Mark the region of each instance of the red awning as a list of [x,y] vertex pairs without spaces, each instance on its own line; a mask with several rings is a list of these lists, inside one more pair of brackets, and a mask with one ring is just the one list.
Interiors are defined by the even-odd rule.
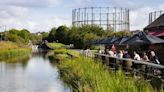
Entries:
[[159,30],[161,31],[151,31],[147,33],[154,36],[164,36],[164,30]]

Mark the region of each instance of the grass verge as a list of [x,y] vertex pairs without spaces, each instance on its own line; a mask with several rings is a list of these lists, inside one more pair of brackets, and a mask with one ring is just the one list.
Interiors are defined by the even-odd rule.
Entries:
[[80,58],[69,59],[68,61],[68,59],[62,62],[58,65],[62,79],[66,82],[65,83],[69,85],[71,89],[75,92],[153,92],[153,90],[150,84],[147,82],[143,80],[135,80],[134,78],[130,78],[126,79],[125,76],[121,70],[116,73],[109,73],[109,71],[106,66],[105,66],[98,62],[96,62],[92,59],[84,57],[78,57]]
[[56,49],[66,48],[66,45],[65,45],[61,43],[48,43],[48,44],[51,48]]
[[57,49],[55,50],[54,51],[54,55],[53,56],[49,56],[49,59],[51,60],[60,61],[58,62],[63,61],[65,61],[63,60],[69,59],[73,57],[78,57],[81,55],[77,52],[72,50],[64,49]]
[[14,60],[19,57],[23,57],[29,55],[31,53],[31,49],[29,48],[21,48],[16,44],[12,42],[0,42],[0,61],[9,61],[7,60],[11,61],[9,60]]

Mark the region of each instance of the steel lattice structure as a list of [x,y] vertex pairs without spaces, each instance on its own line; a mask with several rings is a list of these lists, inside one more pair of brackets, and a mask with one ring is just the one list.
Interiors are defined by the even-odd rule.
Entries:
[[164,10],[159,10],[161,11],[157,11],[151,12],[149,14],[149,24],[153,22],[155,20],[160,16],[163,14],[164,14]]
[[130,27],[129,26],[130,22],[129,24],[129,9],[124,8],[108,7],[87,7],[85,8],[81,8],[73,9],[72,12],[72,25],[75,26],[79,26],[87,24],[91,25],[93,24],[98,25],[108,30],[108,29],[112,29],[114,31],[120,31],[125,30],[129,31]]

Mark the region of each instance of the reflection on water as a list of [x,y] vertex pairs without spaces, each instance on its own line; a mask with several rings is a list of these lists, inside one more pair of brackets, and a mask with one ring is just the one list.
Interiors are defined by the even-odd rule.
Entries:
[[22,61],[14,63],[10,63],[0,62],[0,92],[70,92],[68,88],[66,87],[64,87],[64,85],[60,79],[59,78],[58,69],[49,62],[49,60],[44,57],[40,55],[35,55],[30,58],[30,59],[26,61]]

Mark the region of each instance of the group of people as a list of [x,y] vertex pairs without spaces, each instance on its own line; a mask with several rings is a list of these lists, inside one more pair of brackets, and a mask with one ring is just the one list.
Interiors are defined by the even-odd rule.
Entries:
[[112,48],[110,49],[105,49],[104,51],[100,49],[98,51],[99,54],[107,54],[112,57],[123,58],[128,58],[140,61],[144,61],[153,63],[158,64],[160,64],[159,60],[157,56],[154,51],[148,51],[147,53],[145,52],[139,53],[135,51],[134,50],[132,54],[131,54],[126,50],[122,50],[116,51],[116,50]]

